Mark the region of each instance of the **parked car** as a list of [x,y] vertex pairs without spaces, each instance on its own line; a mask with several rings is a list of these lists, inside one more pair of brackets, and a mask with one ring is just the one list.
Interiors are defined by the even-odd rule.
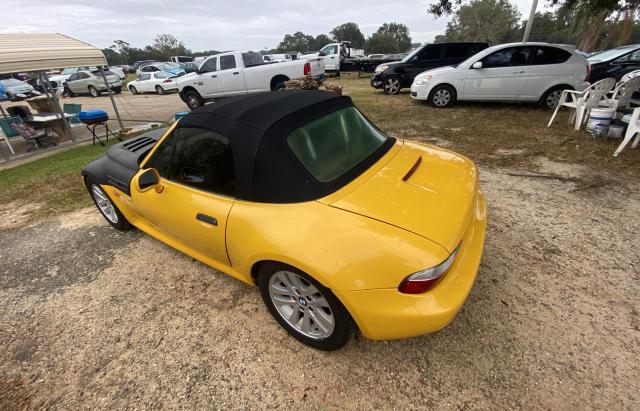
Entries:
[[182,68],[184,69],[187,74],[190,73],[197,71],[199,64],[194,62],[185,62],[183,63],[179,63]]
[[178,63],[168,62],[170,63],[159,63],[155,62],[142,65],[138,69],[136,73],[139,75],[145,73],[151,73],[155,72],[162,71],[178,76],[186,74],[185,69],[181,67]]
[[27,98],[40,95],[41,93],[35,90],[34,87],[27,83],[13,78],[6,79],[0,80],[1,85],[2,84],[6,98],[12,101],[18,101]]
[[[250,285],[256,285],[269,312],[284,329],[301,342],[317,349],[336,350],[348,343],[356,328],[370,339],[398,339],[434,332],[449,324],[462,307],[474,283],[482,254],[487,222],[485,198],[479,186],[478,171],[471,161],[450,151],[412,141],[406,141],[387,136],[358,111],[348,96],[335,96],[328,92],[288,90],[232,98],[200,109],[181,118],[166,134],[148,134],[117,144],[82,170],[85,186],[105,220],[116,229],[125,230],[133,226],[200,261]],[[263,344],[281,344],[278,339]]]
[[377,89],[381,89],[387,94],[398,94],[402,88],[410,87],[415,77],[419,74],[425,71],[444,66],[457,65],[471,56],[485,49],[489,46],[487,42],[466,42],[464,43],[448,43],[426,44],[416,50],[398,62],[384,63],[375,68],[374,75],[370,82],[371,86]]
[[640,69],[640,45],[628,45],[608,50],[594,54],[587,58],[590,65],[589,82],[594,83],[602,79],[610,77],[614,78],[618,81],[627,73]]
[[263,58],[265,62],[280,62],[291,61],[292,59],[291,55],[287,54],[272,54],[270,55],[264,55]]
[[124,70],[120,67],[116,66],[110,66],[108,70],[119,76],[121,80],[124,80],[126,78],[126,74]]
[[143,60],[139,61],[136,61],[132,66],[132,68],[133,72],[137,72],[138,69],[143,65],[149,63],[153,63],[158,61],[155,60]]
[[177,80],[180,97],[192,110],[205,104],[206,100],[242,94],[261,92],[284,89],[284,81],[309,75],[315,78],[324,77],[325,72],[323,60],[319,57],[280,63],[265,63],[261,55],[256,52],[246,51],[248,52],[234,52],[224,53],[210,57],[202,63],[197,72],[184,76]]
[[381,60],[388,59],[389,57],[388,55],[384,54],[371,54],[367,56],[368,59],[373,60]]
[[582,90],[591,85],[587,82],[588,64],[585,58],[575,53],[573,46],[544,43],[527,42],[498,45],[486,49],[471,57],[455,67],[449,66],[423,72],[416,77],[411,87],[411,98],[421,100],[426,100],[436,107],[450,107],[456,100],[538,102],[546,108],[555,108],[564,89]]
[[[82,70],[74,73],[70,76],[64,85],[66,91],[69,96],[73,96],[77,94],[88,94],[94,97],[98,97],[102,91],[107,91],[107,87],[104,82],[101,73],[97,71]],[[105,75],[109,84],[113,91],[117,94],[121,93],[122,83],[119,77],[111,71],[105,71]]]
[[135,95],[139,93],[152,92],[162,95],[169,91],[177,91],[177,83],[175,82],[176,76],[165,72],[155,72],[153,73],[143,73],[139,75],[137,79],[129,82],[127,86],[131,93]]
[[83,70],[96,71],[98,67],[67,67],[62,70],[59,74],[49,76],[49,80],[53,89],[55,90],[62,86],[68,79],[71,75],[79,71]]
[[176,63],[180,63],[193,62],[194,60],[194,58],[190,56],[171,56],[170,59],[170,61]]

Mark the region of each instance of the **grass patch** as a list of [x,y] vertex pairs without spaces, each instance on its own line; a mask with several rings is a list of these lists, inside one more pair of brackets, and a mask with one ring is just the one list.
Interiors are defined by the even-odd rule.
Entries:
[[[412,100],[409,95],[409,89],[403,89],[401,94],[393,96],[386,95],[380,90],[376,90],[371,87],[368,79],[331,79],[327,82],[343,85],[343,93],[352,97],[356,105],[381,129],[393,136],[440,145],[460,153],[483,165],[499,167],[510,166],[527,167],[532,164],[537,156],[545,156],[555,161],[587,165],[591,168],[602,171],[631,173],[637,176],[640,172],[640,150],[625,149],[617,159],[612,155],[621,140],[596,140],[587,134],[583,129],[577,132],[567,124],[568,115],[566,111],[559,113],[557,122],[550,128],[546,127],[552,113],[533,104],[481,103],[458,103],[449,109],[437,109],[423,102]],[[500,153],[504,151],[521,151],[521,155]]]
[[111,143],[105,147],[98,145],[89,145],[74,148],[12,168],[0,171],[0,193],[1,203],[8,203],[15,201],[21,204],[36,204],[40,206],[29,214],[29,222],[34,220],[54,214],[76,210],[88,206],[92,203],[90,198],[81,181],[80,170],[87,164],[102,154]]
[[124,80],[122,80],[122,87],[126,89],[127,85],[129,82],[137,79],[137,74],[133,73],[127,73]]

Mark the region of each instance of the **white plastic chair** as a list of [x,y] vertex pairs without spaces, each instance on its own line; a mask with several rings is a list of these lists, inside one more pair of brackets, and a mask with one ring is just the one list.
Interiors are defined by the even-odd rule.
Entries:
[[632,148],[636,148],[640,141],[640,124],[639,117],[640,119],[640,107],[634,109],[625,134],[624,138],[622,142],[614,152],[614,157],[617,157],[620,153],[633,138],[635,135],[635,139],[632,145]]
[[551,126],[559,110],[563,106],[572,109],[569,119],[569,124],[575,120],[575,130],[579,130],[583,122],[586,118],[586,114],[591,108],[596,108],[605,95],[611,91],[615,84],[615,78],[606,78],[595,83],[583,91],[567,90],[563,91],[558,104],[547,126]]
[[634,70],[622,76],[621,81],[620,79],[619,84],[622,83],[623,83],[637,76],[640,76],[640,70]]
[[610,97],[606,97],[598,104],[601,106],[611,108],[615,110],[622,108],[630,108],[633,93],[640,90],[640,76],[635,76],[624,81],[620,81],[616,87],[612,92]]

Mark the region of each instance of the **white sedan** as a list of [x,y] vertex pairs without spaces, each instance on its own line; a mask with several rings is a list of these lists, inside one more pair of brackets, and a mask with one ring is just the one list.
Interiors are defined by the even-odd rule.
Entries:
[[156,72],[154,73],[144,73],[139,75],[137,79],[129,82],[127,86],[131,93],[134,94],[149,92],[153,92],[162,95],[169,91],[173,91],[178,89],[177,83],[175,81],[176,77],[172,74],[164,72]]
[[411,98],[426,101],[437,107],[449,107],[457,100],[538,102],[546,108],[556,108],[563,89],[583,90],[590,85],[586,80],[589,68],[587,60],[575,52],[575,47],[555,44],[527,42],[497,45],[483,50],[456,66],[443,67],[424,72],[416,76],[411,87]]

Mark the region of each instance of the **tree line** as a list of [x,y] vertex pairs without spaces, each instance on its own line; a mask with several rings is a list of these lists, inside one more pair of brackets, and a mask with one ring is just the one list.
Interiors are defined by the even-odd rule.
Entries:
[[[399,53],[409,51],[413,46],[407,25],[393,22],[381,25],[376,32],[366,39],[356,23],[348,22],[335,27],[327,34],[320,34],[316,36],[308,35],[299,31],[292,34],[286,34],[281,42],[274,48],[270,50],[262,50],[266,54],[293,52],[316,52],[329,43],[337,41],[350,41],[353,48],[364,49],[369,53]],[[206,56],[221,53],[217,50],[209,50],[194,52],[186,47],[184,43],[171,34],[159,34],[153,40],[152,44],[142,48],[132,47],[130,43],[123,40],[115,40],[111,46],[102,50],[110,65],[132,64],[136,61],[145,60],[155,60],[164,61],[169,60],[171,56],[183,55],[194,56]]]
[[328,43],[340,41],[347,41],[351,42],[352,47],[358,49],[364,49],[368,54],[377,53],[402,53],[410,50],[412,46],[411,38],[407,26],[403,24],[394,22],[382,24],[377,31],[367,38],[364,35],[357,24],[353,22],[348,22],[335,27],[327,34],[320,34],[316,36],[308,35],[300,31],[290,34],[286,34],[283,39],[276,48],[266,51],[272,53],[299,52],[303,53],[310,52],[314,52],[319,50]]
[[[550,4],[557,7],[554,11],[536,12],[528,41],[537,41],[558,43],[575,44],[578,49],[588,52],[603,50],[621,45],[640,42],[640,26],[636,20],[640,4],[640,0],[625,1],[615,0],[550,0]],[[436,36],[435,42],[456,41],[484,41],[495,44],[521,40],[527,23],[515,7],[507,0],[438,0],[430,6],[429,13],[438,17],[452,15],[444,34]]]

